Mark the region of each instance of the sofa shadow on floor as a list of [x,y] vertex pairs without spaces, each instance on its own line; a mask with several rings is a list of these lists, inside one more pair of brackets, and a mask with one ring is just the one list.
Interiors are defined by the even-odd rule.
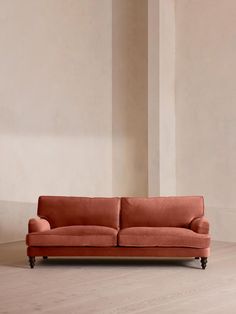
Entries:
[[39,258],[36,259],[36,265],[40,267],[42,265],[43,267],[47,266],[51,267],[51,266],[55,267],[57,266],[61,267],[63,266],[68,267],[72,266],[73,267],[81,266],[92,267],[117,267],[115,266],[124,267],[140,267],[138,268],[147,267],[184,267],[196,269],[201,269],[201,266],[199,260],[191,259],[180,259],[148,258],[145,259],[141,258],[126,258],[128,259],[120,258],[61,258],[55,258],[51,257],[46,260]]
[[[103,268],[121,267],[136,267],[142,268],[146,267],[148,268],[152,267],[165,268],[177,268],[181,267],[190,268],[198,270],[202,268],[199,261],[186,259],[182,260],[166,260],[162,259],[148,260],[138,259],[138,258],[126,260],[122,259],[105,259],[95,258],[91,259],[69,258],[52,258],[46,261],[38,257],[36,261],[36,266],[40,268],[41,267],[69,267],[99,267]],[[7,259],[3,261],[0,261],[0,266],[4,266],[16,268],[30,268],[27,259],[23,258],[21,259],[16,259],[15,261]]]

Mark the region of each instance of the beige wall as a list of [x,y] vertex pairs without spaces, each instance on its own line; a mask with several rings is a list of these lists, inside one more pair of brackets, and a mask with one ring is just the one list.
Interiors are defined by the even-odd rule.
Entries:
[[0,144],[1,148],[0,161],[0,242],[12,241],[24,238],[26,232],[28,217],[36,215],[36,204],[38,196],[44,194],[61,195],[111,196],[116,195],[147,195],[148,184],[147,161],[147,83],[147,36],[148,0],[113,1],[109,0],[75,0],[69,1],[59,0],[39,1],[25,0],[19,1],[0,1],[0,66],[1,70],[0,85]]
[[0,82],[0,145],[1,149],[0,160],[0,241],[15,240],[22,238],[26,230],[26,222],[29,215],[35,215],[35,203],[39,194],[68,195],[97,195],[108,196],[112,195],[112,41],[112,4],[110,0],[91,0],[69,1],[59,0],[39,1],[0,1],[0,67],[1,71]]
[[149,0],[148,3],[148,193],[149,196],[167,195],[176,195],[176,165],[175,160],[176,156],[175,137],[175,0]]
[[160,182],[160,195],[176,195],[176,166],[175,162],[176,156],[175,129],[175,0],[159,0],[159,77],[159,134]]
[[112,72],[113,132],[113,165],[112,169],[113,173],[113,195],[147,196],[148,190],[148,1],[144,0],[113,0],[112,17],[112,47],[113,67]]
[[236,78],[236,1],[208,0],[201,1],[191,0],[176,0],[176,102],[177,174],[177,194],[204,194],[206,199],[206,210],[211,222],[213,238],[223,240],[236,241],[236,143],[236,90],[235,86]]
[[159,41],[160,37],[159,30],[159,1],[153,0],[148,0],[148,196],[158,196],[160,193],[160,168],[159,131],[159,94],[160,96],[159,85],[160,80],[159,73],[159,48],[160,44]]

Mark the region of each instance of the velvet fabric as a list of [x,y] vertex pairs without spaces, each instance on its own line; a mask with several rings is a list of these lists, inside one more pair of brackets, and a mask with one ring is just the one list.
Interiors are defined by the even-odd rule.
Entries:
[[121,198],[100,198],[49,196],[41,196],[38,203],[38,218],[29,220],[29,232],[26,238],[28,256],[105,256],[140,257],[208,257],[210,253],[209,223],[204,216],[204,203],[202,197],[165,197],[143,198],[127,197]]
[[28,231],[29,233],[36,232],[41,232],[45,231],[50,230],[50,225],[48,221],[44,219],[36,218],[31,218],[28,223]]
[[198,233],[203,234],[208,234],[209,232],[209,222],[206,217],[199,217],[201,218],[196,218],[191,222],[190,226],[191,230],[192,230]]
[[92,225],[105,226],[118,229],[119,225],[120,199],[118,198],[104,198],[74,197],[52,196],[40,196],[38,203],[38,216],[47,220],[50,224],[51,228],[55,228],[64,226],[77,225]]
[[121,230],[118,235],[118,246],[141,247],[172,247],[201,248],[205,248],[209,247],[210,241],[209,235],[203,234],[199,234],[189,229],[184,228],[168,227],[133,227],[127,228]]
[[61,227],[42,232],[37,232],[29,233],[26,237],[26,242],[28,246],[93,246],[98,247],[117,246],[117,230],[113,228],[106,227],[100,226],[68,226],[66,227]]
[[203,197],[199,196],[194,196],[190,197],[158,197],[146,198],[128,197],[122,198],[121,205],[121,228],[136,227],[179,227],[188,228],[192,220],[195,218],[203,216],[204,212],[204,204]]

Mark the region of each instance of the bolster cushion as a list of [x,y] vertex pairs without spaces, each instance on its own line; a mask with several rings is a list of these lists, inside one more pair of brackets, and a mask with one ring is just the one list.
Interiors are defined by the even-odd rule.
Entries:
[[29,220],[28,227],[28,231],[29,233],[36,232],[41,232],[46,231],[51,229],[50,226],[49,222],[45,219],[39,218],[32,218]]
[[202,234],[208,234],[209,232],[209,222],[206,217],[202,216],[204,217],[196,218],[191,222],[190,226],[191,230],[193,230],[195,232]]

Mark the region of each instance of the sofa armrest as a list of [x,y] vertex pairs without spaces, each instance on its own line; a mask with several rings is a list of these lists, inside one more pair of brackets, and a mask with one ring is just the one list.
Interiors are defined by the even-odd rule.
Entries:
[[203,216],[203,217],[193,219],[190,225],[190,229],[194,231],[195,232],[202,234],[208,234],[209,232],[209,222],[206,217]]
[[28,227],[28,232],[30,233],[35,232],[39,232],[46,231],[51,229],[49,222],[45,219],[41,218],[32,218],[29,220]]

